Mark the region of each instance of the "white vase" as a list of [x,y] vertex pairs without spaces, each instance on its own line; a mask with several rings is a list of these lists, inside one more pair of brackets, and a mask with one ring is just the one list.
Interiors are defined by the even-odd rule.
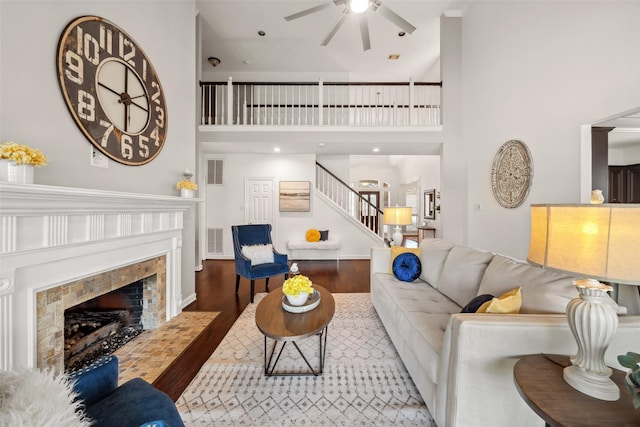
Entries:
[[297,296],[287,295],[286,296],[288,301],[290,305],[295,306],[301,306],[305,304],[308,298],[309,294],[305,292],[300,292]]
[[193,198],[194,196],[194,190],[185,189],[181,189],[181,197],[188,198]]
[[604,197],[601,190],[596,189],[592,191],[590,199],[591,204],[602,204],[604,201]]
[[18,165],[13,161],[5,159],[0,159],[0,181],[17,183],[32,184],[34,183],[34,165]]

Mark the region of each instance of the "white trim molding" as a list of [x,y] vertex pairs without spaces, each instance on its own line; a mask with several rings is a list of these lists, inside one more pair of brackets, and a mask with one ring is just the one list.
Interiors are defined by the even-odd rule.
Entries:
[[36,367],[37,353],[36,331],[37,307],[35,296],[37,292],[55,287],[69,282],[162,255],[166,256],[166,321],[181,313],[181,263],[183,214],[199,200],[168,196],[127,193],[88,189],[7,183],[0,183],[0,369],[6,370],[15,368],[14,364],[26,364],[30,368]]

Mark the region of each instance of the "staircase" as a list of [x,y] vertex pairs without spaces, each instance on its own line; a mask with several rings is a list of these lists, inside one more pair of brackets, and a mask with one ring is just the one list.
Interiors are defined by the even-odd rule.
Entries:
[[319,163],[316,161],[316,189],[323,195],[337,206],[341,212],[350,217],[357,223],[362,225],[368,232],[382,240],[383,238],[383,230],[382,223],[383,212],[377,207],[364,198],[355,190]]

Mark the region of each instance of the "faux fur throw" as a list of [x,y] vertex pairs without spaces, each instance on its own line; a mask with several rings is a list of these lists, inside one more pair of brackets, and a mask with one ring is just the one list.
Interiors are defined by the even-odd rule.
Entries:
[[18,372],[10,371],[0,371],[0,427],[88,427],[92,423],[85,416],[80,408],[81,404],[74,401],[75,394],[72,385],[66,375],[55,375],[52,370],[23,370]]

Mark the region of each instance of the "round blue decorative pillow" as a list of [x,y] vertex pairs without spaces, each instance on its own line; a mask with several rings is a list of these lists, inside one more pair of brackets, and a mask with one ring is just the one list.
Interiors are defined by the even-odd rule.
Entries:
[[416,280],[421,275],[421,264],[420,260],[416,254],[408,252],[399,255],[393,260],[392,270],[395,277],[399,280],[409,282]]

